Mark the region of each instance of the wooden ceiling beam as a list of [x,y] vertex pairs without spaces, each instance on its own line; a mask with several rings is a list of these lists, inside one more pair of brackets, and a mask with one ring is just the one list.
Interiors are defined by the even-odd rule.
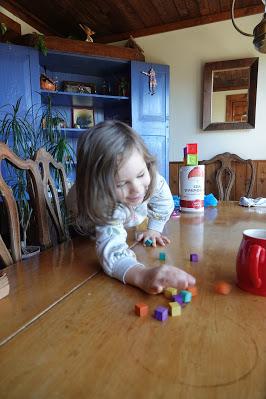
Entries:
[[[108,35],[100,37],[97,37],[97,42],[104,43],[109,43],[128,39],[131,34],[134,38],[156,34],[170,31],[183,29],[196,26],[218,22],[231,19],[231,11],[227,11],[216,14],[203,16],[185,20],[147,28],[140,29],[135,31],[131,31],[119,34]],[[235,18],[242,17],[262,13],[264,12],[264,8],[262,4],[258,6],[251,6],[235,10]]]
[[42,33],[46,35],[53,35],[62,36],[59,31],[56,30],[52,28],[52,27],[45,23],[35,16],[30,12],[21,6],[15,1],[11,0],[1,0],[1,6],[14,15],[31,26],[35,29]]

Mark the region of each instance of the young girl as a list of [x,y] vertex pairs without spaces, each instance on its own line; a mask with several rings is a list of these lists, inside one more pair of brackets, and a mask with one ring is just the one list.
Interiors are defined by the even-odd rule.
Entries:
[[78,142],[76,183],[71,189],[69,198],[75,217],[75,224],[77,229],[84,234],[91,233],[96,234],[96,248],[102,267],[107,274],[124,282],[136,286],[149,293],[159,293],[169,286],[183,289],[195,284],[195,279],[190,275],[176,267],[167,265],[151,268],[146,267],[137,260],[135,254],[126,244],[127,234],[125,228],[141,224],[148,215],[148,229],[138,237],[138,241],[143,241],[144,245],[147,239],[151,240],[154,247],[158,244],[164,246],[170,242],[168,238],[161,233],[174,208],[171,192],[164,178],[156,172],[155,160],[149,153],[140,136],[133,131],[128,125],[118,121],[106,121],[98,124],[83,134]]

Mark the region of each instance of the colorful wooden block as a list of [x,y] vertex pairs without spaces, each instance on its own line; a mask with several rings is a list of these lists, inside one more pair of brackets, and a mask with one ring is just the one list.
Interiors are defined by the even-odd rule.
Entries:
[[183,298],[181,294],[175,294],[177,295],[173,295],[172,298],[173,301],[179,303],[181,306],[183,303]]
[[196,286],[192,286],[192,287],[187,288],[187,291],[191,292],[192,296],[192,297],[198,295],[198,290]]
[[179,218],[180,216],[180,212],[178,210],[174,210],[171,216],[171,218]]
[[146,316],[148,313],[148,309],[149,311],[148,305],[147,305],[144,303],[139,303],[135,305],[135,314],[141,317]]
[[160,252],[159,255],[159,260],[161,261],[165,261],[166,259],[166,254],[164,252]]
[[143,243],[147,246],[152,246],[153,242],[151,239],[148,239]]
[[169,287],[164,290],[164,294],[167,299],[172,299],[173,295],[176,295],[177,293],[177,289],[172,287]]
[[182,290],[181,292],[180,290],[180,293],[182,297],[184,303],[188,303],[191,302],[192,297],[192,293],[186,290]]
[[231,284],[228,283],[224,281],[219,281],[215,283],[214,287],[216,292],[223,295],[227,295],[231,292],[232,288]]
[[198,152],[198,144],[196,143],[190,143],[192,144],[187,144],[186,147],[186,153],[189,154],[196,154],[197,156]]
[[190,255],[190,261],[193,262],[198,262],[199,258],[198,259],[198,254],[194,253],[193,253],[191,254]]
[[168,308],[162,306],[158,306],[155,310],[154,313],[154,317],[158,320],[160,321],[164,321],[168,319]]
[[176,316],[180,316],[181,314],[181,307],[179,303],[175,302],[170,302],[169,305],[170,310],[170,314],[172,317]]
[[186,161],[186,165],[191,166],[198,165],[198,155],[194,154],[187,154]]

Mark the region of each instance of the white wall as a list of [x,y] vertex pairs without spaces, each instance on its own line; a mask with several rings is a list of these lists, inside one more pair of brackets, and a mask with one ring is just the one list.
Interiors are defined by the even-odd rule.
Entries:
[[[261,54],[254,49],[252,39],[238,33],[233,27],[231,21],[210,24],[144,37],[136,38],[137,43],[143,48],[145,56],[147,62],[161,63],[170,65],[170,152],[169,157],[170,161],[182,160],[183,153],[182,148],[188,143],[195,142],[199,143],[199,159],[208,159],[216,154],[227,151],[236,153],[243,158],[260,159],[266,159],[266,54]],[[247,57],[259,57],[259,65],[256,116],[256,128],[231,131],[211,131],[206,132],[201,129],[201,107],[202,73],[203,67],[206,62],[235,59]],[[237,19],[237,23],[241,29],[251,32],[261,19],[263,14]]]

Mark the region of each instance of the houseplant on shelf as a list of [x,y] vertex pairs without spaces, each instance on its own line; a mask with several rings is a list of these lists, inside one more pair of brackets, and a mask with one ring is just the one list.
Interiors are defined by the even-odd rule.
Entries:
[[[57,162],[62,162],[67,173],[74,163],[73,156],[74,155],[72,147],[67,142],[66,137],[58,122],[64,120],[63,115],[53,108],[50,98],[47,104],[41,107],[34,113],[34,106],[23,113],[21,109],[21,98],[19,98],[15,105],[5,105],[0,108],[2,118],[0,118],[0,140],[6,143],[16,155],[24,159],[33,158],[34,154],[39,148],[44,147],[54,158]],[[11,167],[7,168],[7,179],[13,190],[17,202],[20,221],[21,233],[22,238],[21,243],[23,258],[31,249],[27,241],[27,236],[28,230],[32,216],[32,208],[29,199],[27,178],[25,172]],[[45,127],[43,124],[45,120]]]

